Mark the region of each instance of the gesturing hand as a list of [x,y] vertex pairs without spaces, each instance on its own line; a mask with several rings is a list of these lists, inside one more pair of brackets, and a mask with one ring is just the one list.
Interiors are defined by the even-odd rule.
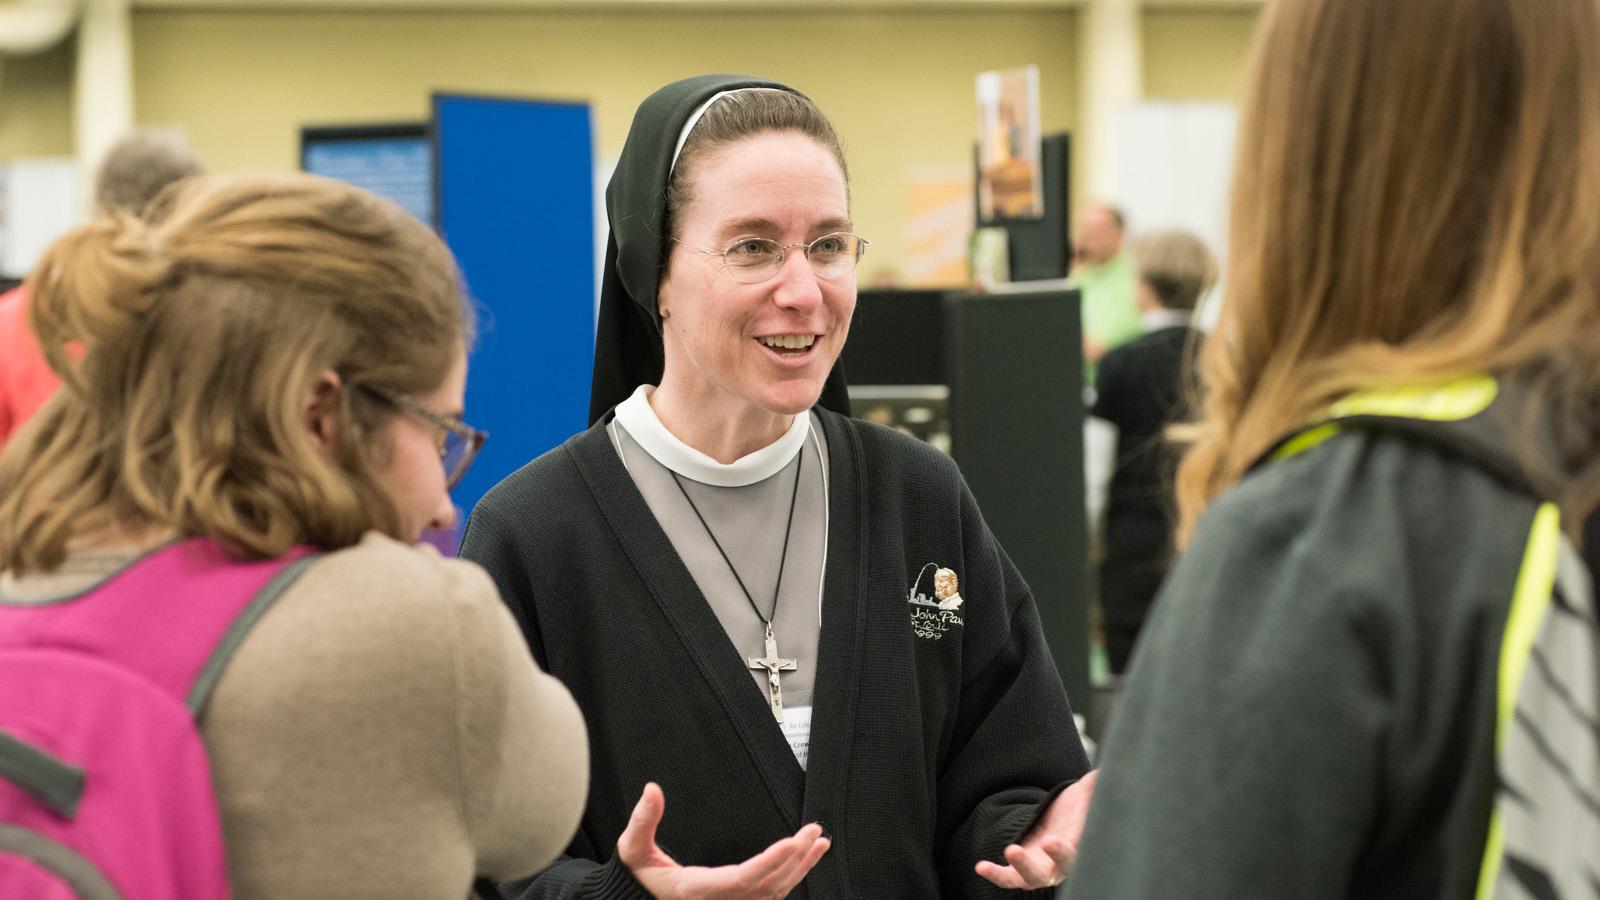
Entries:
[[658,784],[648,783],[617,843],[618,856],[644,888],[660,900],[782,900],[805,877],[831,845],[817,824],[807,824],[791,837],[779,840],[760,853],[740,864],[717,867],[681,866],[656,845],[656,831],[664,813],[664,795]]
[[1004,855],[1009,865],[1001,866],[987,860],[978,862],[975,868],[977,874],[1000,887],[1009,889],[1050,887],[1064,881],[1076,855],[1099,772],[1095,769],[1066,789],[1054,799],[1045,814],[1020,844],[1011,844],[1005,848]]

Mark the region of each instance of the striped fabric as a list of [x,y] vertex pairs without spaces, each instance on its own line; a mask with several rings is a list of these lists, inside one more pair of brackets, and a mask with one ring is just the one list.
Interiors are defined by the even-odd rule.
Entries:
[[1560,537],[1554,507],[1545,506],[1536,522],[1523,572],[1531,577],[1518,583],[1501,658],[1501,699],[1497,728],[1498,785],[1495,808],[1478,893],[1479,898],[1559,898],[1565,900],[1600,897],[1600,624],[1589,570],[1568,541]]

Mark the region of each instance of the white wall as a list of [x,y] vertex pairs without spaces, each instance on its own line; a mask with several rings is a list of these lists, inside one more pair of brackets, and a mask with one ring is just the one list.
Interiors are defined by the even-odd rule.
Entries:
[[[1131,233],[1167,228],[1184,228],[1201,236],[1221,264],[1226,258],[1228,200],[1238,112],[1232,104],[1205,102],[1146,102],[1126,108],[1118,114],[1115,125],[1119,158],[1117,199],[1127,213]],[[1206,302],[1200,312],[1203,326],[1215,321],[1216,302]],[[1224,270],[1211,300],[1221,295],[1227,274]]]
[[77,160],[73,157],[16,159],[0,166],[0,275],[20,279],[31,269],[35,261],[49,245],[81,220],[79,201],[79,168]]

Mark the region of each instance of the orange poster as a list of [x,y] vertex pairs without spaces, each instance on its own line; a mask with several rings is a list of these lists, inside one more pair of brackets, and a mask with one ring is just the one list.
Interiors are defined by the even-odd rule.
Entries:
[[905,197],[905,238],[906,254],[903,269],[904,287],[959,287],[967,281],[967,243],[973,227],[972,186],[970,167],[958,165],[913,165],[908,172]]

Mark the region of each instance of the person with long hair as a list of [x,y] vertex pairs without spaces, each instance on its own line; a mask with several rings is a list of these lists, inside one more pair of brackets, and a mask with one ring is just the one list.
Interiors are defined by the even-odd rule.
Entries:
[[810,98],[782,84],[750,78],[705,75],[664,86],[641,104],[606,196],[611,229],[599,320],[590,428],[506,479],[476,506],[461,551],[490,570],[512,608],[536,657],[571,688],[588,720],[596,762],[585,821],[565,858],[507,892],[517,897],[984,898],[1057,883],[1066,875],[1093,780],[1028,587],[987,527],[953,460],[918,440],[850,418],[838,362],[856,302],[856,266],[867,241],[853,232],[845,155],[833,126]]
[[[231,598],[197,588],[239,569],[296,559],[295,577],[241,613],[214,660],[231,660],[193,706],[212,778],[232,897],[462,898],[478,875],[500,879],[531,873],[566,846],[580,814],[588,772],[583,723],[570,694],[535,666],[489,578],[477,567],[413,545],[426,527],[446,527],[455,514],[447,490],[469,464],[482,436],[461,421],[471,317],[453,260],[437,236],[398,207],[348,185],[303,175],[195,178],[161,196],[144,219],[122,212],[79,227],[51,247],[29,278],[32,324],[63,386],[0,453],[0,659],[7,679],[31,677],[26,659],[71,648],[74,667],[112,660],[154,683],[197,621]],[[8,693],[0,703],[0,729],[30,736],[43,718],[73,713]],[[152,790],[172,791],[179,761],[156,757],[143,762]],[[118,782],[91,768],[83,801],[87,814]],[[198,866],[177,873],[178,884],[211,897]],[[118,631],[103,624],[133,601],[148,605]],[[0,811],[27,798],[0,777]],[[192,799],[173,795],[163,810]]]
[[1226,301],[1203,356],[1203,412],[1177,482],[1187,549],[1159,596],[1103,753],[1103,773],[1069,897],[1594,897],[1600,845],[1600,702],[1592,545],[1581,540],[1600,495],[1600,4],[1577,0],[1276,0],[1260,22],[1237,147]]

